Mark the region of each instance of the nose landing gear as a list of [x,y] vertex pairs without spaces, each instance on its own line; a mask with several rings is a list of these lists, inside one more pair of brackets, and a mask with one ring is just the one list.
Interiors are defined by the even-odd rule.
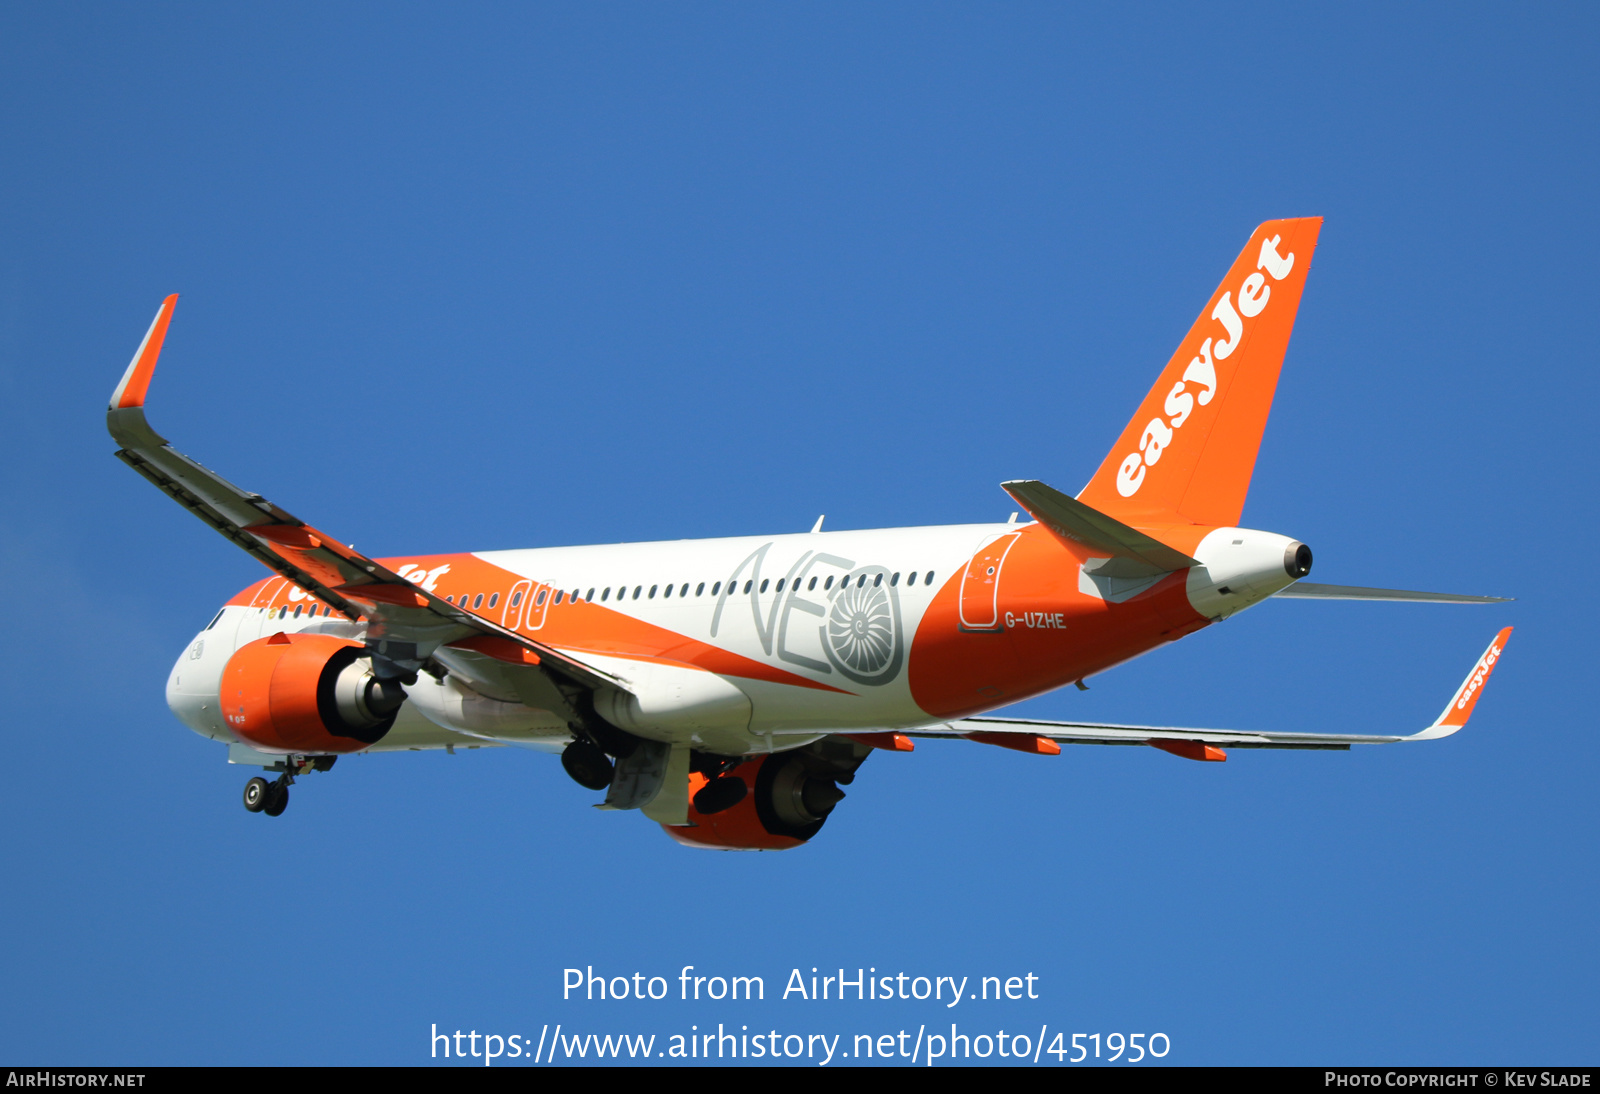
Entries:
[[289,788],[295,780],[296,775],[304,775],[314,771],[327,771],[332,767],[337,757],[331,756],[289,757],[284,765],[277,769],[282,772],[276,780],[269,782],[261,777],[252,778],[246,783],[243,794],[243,805],[247,811],[274,817],[281,815],[287,807],[289,799]]
[[256,777],[249,780],[244,788],[243,799],[244,808],[251,812],[260,812],[264,810],[270,795],[270,785],[264,778]]
[[289,782],[293,780],[288,771],[271,783],[260,777],[253,778],[247,782],[243,795],[243,804],[247,811],[275,817],[281,815],[286,808],[289,800]]

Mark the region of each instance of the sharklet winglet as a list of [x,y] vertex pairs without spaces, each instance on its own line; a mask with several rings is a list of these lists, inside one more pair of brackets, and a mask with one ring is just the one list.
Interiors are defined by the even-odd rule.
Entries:
[[178,296],[172,293],[164,300],[119,383],[111,396],[108,410],[128,409],[142,407],[159,357]]
[[1432,740],[1452,735],[1466,725],[1489,677],[1502,654],[1513,628],[1507,626],[1499,632],[1479,659],[1450,702],[1433,724],[1420,732],[1401,739],[1409,741]]

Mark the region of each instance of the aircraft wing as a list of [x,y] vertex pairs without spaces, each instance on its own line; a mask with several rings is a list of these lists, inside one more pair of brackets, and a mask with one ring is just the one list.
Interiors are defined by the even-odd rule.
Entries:
[[[149,426],[142,408],[177,298],[175,293],[164,302],[111,399],[107,416],[108,431],[121,447],[116,455],[180,504],[265,565],[354,620],[364,616],[369,622],[369,646],[414,672],[439,645],[477,636],[493,636],[535,656],[533,662],[584,686],[607,686],[628,690],[620,680],[562,652],[450,604],[276,506],[258,494],[241,489],[176,450]],[[496,647],[502,660],[528,660]]]
[[946,737],[954,735],[1028,752],[1047,754],[1059,752],[1059,747],[1046,747],[1039,742],[1058,744],[1102,744],[1149,745],[1195,759],[1224,760],[1223,747],[1346,750],[1353,744],[1378,744],[1435,739],[1453,734],[1465,725],[1513,630],[1507,627],[1499,632],[1440,715],[1430,726],[1409,735],[1330,734],[1274,731],[1251,731],[1082,723],[980,717],[964,719],[902,732],[911,737]]

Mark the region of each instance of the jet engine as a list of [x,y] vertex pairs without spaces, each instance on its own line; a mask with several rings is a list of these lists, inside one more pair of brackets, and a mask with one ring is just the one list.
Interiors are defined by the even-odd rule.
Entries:
[[279,633],[241,646],[225,665],[219,690],[220,711],[233,734],[262,752],[288,754],[355,752],[380,740],[391,727],[406,696],[398,681],[377,679],[370,659],[360,644],[326,635]]
[[[754,758],[713,779],[698,771],[690,775],[689,826],[662,826],[671,837],[683,845],[725,850],[785,850],[802,845],[818,832],[844,794],[837,784],[852,782],[855,770],[871,749],[842,738],[829,738],[803,749]],[[712,783],[740,779],[748,792],[741,794],[702,794]],[[695,805],[718,799],[736,802],[708,815]]]

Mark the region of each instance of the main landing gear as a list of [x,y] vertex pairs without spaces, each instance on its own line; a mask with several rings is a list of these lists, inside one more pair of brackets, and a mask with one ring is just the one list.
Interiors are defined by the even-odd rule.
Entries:
[[561,756],[562,765],[570,777],[580,785],[590,790],[603,790],[610,786],[614,771],[613,763],[602,749],[589,741],[578,739],[568,744]]
[[246,783],[243,794],[243,804],[247,811],[275,817],[281,815],[287,807],[289,799],[289,788],[295,780],[295,776],[308,774],[312,771],[328,771],[338,758],[334,756],[318,756],[314,757],[290,757],[284,765],[276,769],[282,772],[276,780],[269,782],[261,777],[252,778]]

